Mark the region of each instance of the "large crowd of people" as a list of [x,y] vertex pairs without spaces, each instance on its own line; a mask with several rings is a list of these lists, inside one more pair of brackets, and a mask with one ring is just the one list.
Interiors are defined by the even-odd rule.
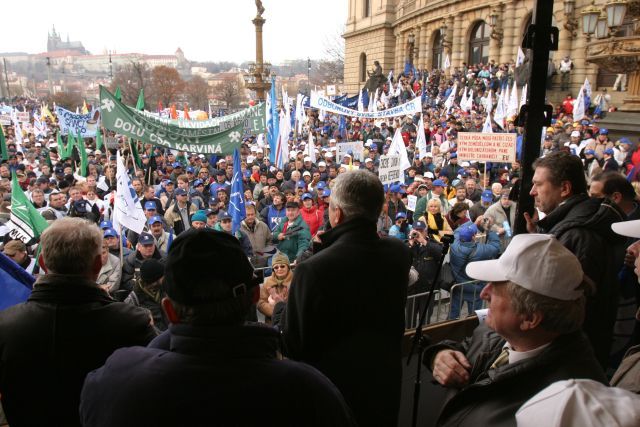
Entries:
[[[308,107],[301,127],[288,138],[290,158],[279,169],[264,138],[246,133],[240,149],[245,215],[237,225],[230,209],[234,165],[232,153],[216,156],[175,151],[130,140],[105,128],[110,144],[98,147],[94,138],[86,138],[87,175],[80,174],[81,153],[76,149],[65,158],[57,138],[60,131],[53,117],[44,116],[40,100],[14,99],[4,104],[42,120],[48,130],[15,135],[16,125],[2,126],[6,147],[0,167],[0,233],[3,254],[37,279],[28,301],[0,312],[0,397],[9,425],[204,425],[215,419],[223,425],[396,425],[400,405],[401,361],[407,295],[428,291],[443,253],[445,235],[454,237],[447,263],[458,286],[451,289],[449,319],[464,317],[488,304],[489,317],[465,343],[443,342],[428,348],[423,362],[452,394],[438,418],[438,425],[515,424],[518,408],[556,381],[582,379],[605,383],[623,361],[612,385],[638,393],[637,320],[639,251],[634,241],[640,234],[640,143],[637,135],[613,140],[598,123],[602,106],[588,104],[583,117],[574,117],[571,94],[555,108],[551,126],[544,130],[531,190],[538,212],[526,216],[529,234],[513,236],[521,163],[487,163],[458,158],[458,134],[466,132],[503,132],[516,134],[520,158],[523,131],[511,117],[492,121],[500,94],[519,80],[515,64],[485,64],[391,74],[371,102],[380,111],[420,97],[423,108],[419,114],[387,119],[347,119]],[[142,232],[113,227],[118,150],[147,223]],[[49,225],[38,240],[24,242],[11,235],[12,179]],[[380,157],[388,153],[397,131],[402,137],[410,164],[400,182],[383,186],[378,177]],[[338,160],[340,142],[362,141],[362,158],[350,153]],[[424,124],[426,151],[416,147],[420,123]]]

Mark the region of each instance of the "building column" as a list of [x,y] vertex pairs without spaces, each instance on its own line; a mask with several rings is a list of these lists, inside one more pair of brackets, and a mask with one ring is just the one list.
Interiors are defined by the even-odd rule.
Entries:
[[581,33],[579,33],[573,43],[572,54],[570,57],[574,65],[574,69],[571,71],[570,78],[570,91],[573,97],[576,98],[579,90],[583,83],[584,83],[585,77],[589,78],[592,88],[596,89],[595,76],[597,76],[597,67],[594,65],[586,63],[585,56],[586,56],[587,36]]
[[396,42],[395,55],[393,67],[394,71],[394,75],[397,75],[398,65],[400,61],[400,57],[402,53],[402,37],[400,32],[396,32],[395,34]]
[[422,28],[418,25],[412,29],[414,36],[415,36],[414,40],[413,53],[412,51],[413,57],[413,67],[419,70],[419,61],[421,61],[421,57],[420,46],[422,38]]
[[[457,14],[453,20],[453,26],[452,43],[451,50],[453,53],[451,57],[451,68],[459,67],[461,63],[465,61],[463,58],[465,49],[464,48],[464,43],[465,43],[463,31],[463,18],[462,14]],[[448,19],[452,19],[451,17]]]
[[432,60],[433,56],[432,48],[433,46],[433,38],[432,36],[433,32],[429,25],[425,23],[423,31],[425,32],[425,39],[423,47],[424,48],[423,59],[423,68],[429,70],[433,68]]
[[426,24],[421,24],[419,27],[420,34],[418,46],[418,63],[417,67],[420,71],[426,67],[426,61],[427,51],[426,47],[427,45],[428,33]]
[[516,22],[515,15],[515,5],[513,1],[505,5],[502,15],[502,23],[503,37],[499,60],[500,63],[515,62],[517,54],[517,47],[519,46],[522,39],[522,35],[517,34],[516,30],[519,26],[521,22]]

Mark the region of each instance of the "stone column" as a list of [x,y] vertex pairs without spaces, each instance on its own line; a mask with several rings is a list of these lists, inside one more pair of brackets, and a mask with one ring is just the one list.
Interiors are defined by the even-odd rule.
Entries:
[[458,67],[465,61],[464,56],[465,49],[464,48],[465,39],[464,41],[463,18],[462,14],[457,14],[453,20],[453,25],[452,44],[451,49],[453,53],[451,56],[451,72],[454,68]]
[[421,50],[422,32],[422,27],[419,25],[413,28],[412,30],[415,37],[414,39],[413,52],[412,51],[413,57],[413,66],[417,69],[419,69],[419,63],[421,60],[421,55],[420,48]]
[[428,24],[425,24],[423,31],[425,32],[425,41],[423,47],[424,51],[423,56],[423,68],[429,70],[433,68],[432,60],[433,56],[433,50],[432,52],[433,44],[433,36],[432,38],[433,33],[432,28],[430,28]]
[[426,67],[427,55],[428,50],[427,49],[427,41],[429,37],[427,25],[422,23],[419,28],[420,28],[420,36],[419,40],[418,49],[419,55],[417,68],[420,70],[424,69]]
[[574,64],[574,68],[571,73],[570,87],[570,91],[575,98],[586,77],[588,77],[592,87],[594,90],[596,88],[594,76],[594,72],[595,66],[586,63],[585,58],[586,54],[587,36],[581,33],[579,33],[573,43],[572,53],[570,57]]
[[396,45],[394,62],[393,66],[394,70],[394,75],[397,75],[398,65],[400,62],[400,58],[402,54],[402,36],[400,32],[399,31],[395,33],[396,41]]
[[499,63],[514,62],[517,55],[517,48],[521,43],[523,34],[517,34],[516,29],[520,27],[521,22],[516,22],[515,15],[515,5],[513,0],[505,5],[503,10],[501,22],[503,34],[502,46],[500,50]]

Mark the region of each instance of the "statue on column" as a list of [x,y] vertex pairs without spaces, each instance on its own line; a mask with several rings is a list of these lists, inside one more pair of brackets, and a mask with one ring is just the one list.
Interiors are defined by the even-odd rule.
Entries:
[[257,16],[255,17],[260,17],[261,19],[263,12],[264,14],[265,9],[262,4],[262,1],[260,0],[255,0],[255,2],[257,10]]
[[374,94],[377,89],[382,87],[386,82],[386,79],[382,72],[382,68],[380,65],[379,61],[375,60],[374,63],[374,69],[370,71],[367,71],[369,78],[366,83],[365,87],[370,94]]

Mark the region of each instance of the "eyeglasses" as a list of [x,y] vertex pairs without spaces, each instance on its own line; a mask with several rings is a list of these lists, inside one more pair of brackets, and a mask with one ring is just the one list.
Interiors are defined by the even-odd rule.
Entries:
[[274,265],[273,264],[272,269],[276,270],[279,269],[283,269],[287,268],[287,266],[283,264],[284,265]]

